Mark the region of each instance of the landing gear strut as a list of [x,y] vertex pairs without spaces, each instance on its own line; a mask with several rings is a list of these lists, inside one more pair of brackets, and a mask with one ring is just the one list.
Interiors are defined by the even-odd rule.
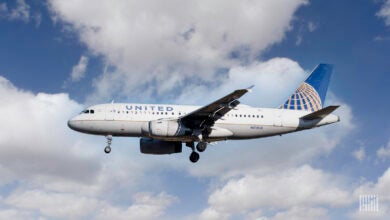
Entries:
[[111,152],[111,146],[110,148],[112,140],[112,136],[111,135],[107,135],[106,138],[107,142],[107,146],[104,148],[104,152],[107,154]]
[[194,142],[188,142],[187,141],[186,146],[192,149],[192,153],[191,153],[189,158],[191,162],[196,163],[199,159],[200,155],[199,157],[199,152],[198,154],[195,150]]

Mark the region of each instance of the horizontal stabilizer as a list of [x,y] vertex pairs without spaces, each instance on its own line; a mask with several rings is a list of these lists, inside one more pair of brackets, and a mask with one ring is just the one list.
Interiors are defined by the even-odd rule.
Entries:
[[320,119],[325,117],[330,114],[338,108],[340,106],[328,106],[328,107],[321,109],[317,111],[311,113],[300,118],[306,120]]

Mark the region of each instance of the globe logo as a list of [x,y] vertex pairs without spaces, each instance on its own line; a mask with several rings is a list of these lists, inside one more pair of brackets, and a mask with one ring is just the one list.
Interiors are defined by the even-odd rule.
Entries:
[[303,82],[295,92],[280,108],[282,109],[301,110],[316,111],[322,109],[322,103],[318,93],[317,92],[312,86],[305,82]]

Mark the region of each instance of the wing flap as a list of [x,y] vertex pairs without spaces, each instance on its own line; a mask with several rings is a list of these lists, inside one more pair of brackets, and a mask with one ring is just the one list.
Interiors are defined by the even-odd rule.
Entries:
[[330,114],[338,108],[340,106],[330,106],[326,107],[317,111],[311,113],[302,117],[300,118],[304,120],[309,120],[320,119],[325,117]]

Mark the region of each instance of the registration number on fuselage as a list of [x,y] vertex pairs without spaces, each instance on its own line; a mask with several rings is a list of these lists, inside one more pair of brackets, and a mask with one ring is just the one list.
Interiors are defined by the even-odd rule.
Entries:
[[262,130],[264,128],[261,126],[251,126],[250,129],[258,130]]

